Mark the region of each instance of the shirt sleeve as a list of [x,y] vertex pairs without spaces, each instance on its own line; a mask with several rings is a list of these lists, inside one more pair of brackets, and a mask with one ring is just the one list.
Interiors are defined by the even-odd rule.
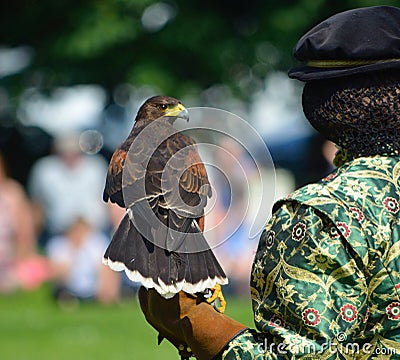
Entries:
[[293,202],[285,202],[275,213],[262,234],[253,265],[251,283],[251,292],[256,330],[247,330],[229,342],[218,359],[226,360],[241,359],[280,359],[316,356],[328,359],[333,353],[339,359],[354,355],[358,345],[362,344],[367,316],[367,284],[362,272],[358,266],[357,255],[348,247],[346,236],[356,224],[334,224],[327,216],[309,206]]

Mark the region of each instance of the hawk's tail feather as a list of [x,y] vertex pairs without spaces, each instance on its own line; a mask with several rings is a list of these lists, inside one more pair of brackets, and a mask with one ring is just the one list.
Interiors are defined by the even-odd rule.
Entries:
[[[162,248],[146,240],[138,231],[130,220],[127,213],[123,219],[113,237],[111,242],[104,255],[103,263],[116,271],[124,271],[129,279],[135,282],[139,282],[147,288],[153,288],[165,298],[173,297],[177,293],[182,290],[188,293],[196,293],[214,287],[218,284],[223,285],[229,282],[211,249],[193,253],[187,252],[172,252]],[[198,241],[206,241],[202,233]]]

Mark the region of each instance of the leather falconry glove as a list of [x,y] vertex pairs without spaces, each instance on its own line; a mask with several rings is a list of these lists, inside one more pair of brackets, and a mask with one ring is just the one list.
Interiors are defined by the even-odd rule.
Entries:
[[139,299],[142,310],[147,320],[162,336],[166,338],[176,347],[181,350],[180,352],[181,356],[188,358],[192,351],[198,360],[209,360],[219,353],[228,342],[237,334],[247,328],[244,325],[217,311],[200,297],[189,295],[184,292],[180,292],[170,299],[166,299],[159,295],[154,289],[147,290],[142,286],[139,291]]

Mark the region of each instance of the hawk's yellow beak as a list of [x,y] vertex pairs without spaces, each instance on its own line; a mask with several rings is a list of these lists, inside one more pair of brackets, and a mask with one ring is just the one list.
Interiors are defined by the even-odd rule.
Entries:
[[166,112],[165,115],[165,116],[172,117],[181,118],[185,120],[189,121],[189,115],[188,110],[181,104],[179,104],[174,107],[169,108]]

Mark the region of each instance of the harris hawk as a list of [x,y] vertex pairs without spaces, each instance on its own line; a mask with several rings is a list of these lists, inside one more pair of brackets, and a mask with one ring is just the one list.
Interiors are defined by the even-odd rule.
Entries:
[[170,298],[180,291],[192,294],[200,293],[208,294],[207,302],[212,303],[218,296],[221,306],[220,311],[224,311],[225,303],[219,286],[227,283],[227,278],[204,237],[204,208],[211,193],[211,189],[206,170],[193,139],[174,129],[173,124],[177,118],[189,120],[187,109],[175,98],[164,96],[154,96],[145,101],[138,111],[133,127],[128,137],[115,151],[110,161],[103,196],[105,202],[110,201],[126,209],[126,213],[113,236],[111,242],[104,255],[103,262],[115,271],[125,271],[127,277],[133,281],[142,283],[146,288],[153,288],[164,298]]

